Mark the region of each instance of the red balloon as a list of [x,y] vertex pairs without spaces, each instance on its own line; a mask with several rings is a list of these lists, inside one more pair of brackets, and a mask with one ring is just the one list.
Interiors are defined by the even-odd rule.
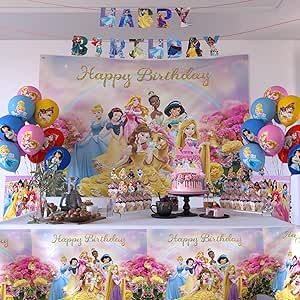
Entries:
[[279,159],[284,163],[287,163],[288,161],[288,154],[291,148],[296,145],[300,144],[300,125],[295,125],[288,130],[285,136],[285,141],[284,145],[282,149],[278,154]]
[[45,137],[45,141],[42,147],[41,151],[45,152],[46,154],[51,148],[55,147],[59,147],[63,145],[64,141],[64,136],[62,132],[59,129],[55,128],[49,128],[44,131]]
[[39,152],[34,155],[27,155],[28,159],[33,163],[37,163],[35,164],[43,162],[46,155],[46,152],[42,151]]

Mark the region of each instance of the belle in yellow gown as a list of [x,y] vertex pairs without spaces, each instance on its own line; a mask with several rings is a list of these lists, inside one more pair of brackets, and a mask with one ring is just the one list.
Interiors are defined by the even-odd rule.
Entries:
[[[140,169],[143,174],[141,180],[150,192],[154,195],[166,195],[170,188],[170,183],[168,179],[163,176],[152,166],[153,156],[153,150],[149,148],[150,130],[146,124],[140,123],[129,138],[127,147],[123,157],[115,166],[117,175],[123,167],[128,175],[130,170],[136,173]],[[82,179],[79,186],[79,192],[84,196],[108,196],[108,185],[112,182],[111,177],[111,169],[105,169],[101,174],[87,178]]]
[[153,19],[152,18],[149,14],[149,10],[147,9],[141,9],[139,13],[138,20],[138,24],[140,28],[147,28],[151,27],[153,23]]

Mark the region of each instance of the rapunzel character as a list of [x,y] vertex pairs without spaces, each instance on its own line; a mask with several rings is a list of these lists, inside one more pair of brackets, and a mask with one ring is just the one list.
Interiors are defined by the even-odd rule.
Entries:
[[202,270],[208,262],[208,259],[205,257],[203,252],[201,251],[200,251],[196,254],[195,259],[195,276],[198,277],[202,271]]
[[0,129],[2,133],[3,133],[6,140],[12,142],[17,142],[17,135],[11,127],[7,125],[2,125]]
[[150,114],[151,119],[157,123],[158,125],[162,125],[163,123],[164,118],[163,114],[159,109],[160,104],[160,100],[159,96],[158,96],[152,91],[148,93],[149,97],[148,102],[149,100],[149,104],[153,107],[153,111]]
[[50,107],[45,109],[40,109],[38,113],[38,118],[41,124],[45,124],[45,125],[50,123],[51,120],[54,113],[54,107]]
[[168,28],[168,24],[166,20],[170,19],[172,15],[172,14],[171,10],[162,10],[158,9],[157,12],[157,24],[159,28]]
[[225,254],[223,254],[219,256],[217,260],[218,265],[218,269],[223,273],[225,273],[225,272],[227,268],[230,264],[229,259]]
[[153,14],[151,10],[146,8],[147,9],[139,9],[138,12],[138,24],[140,28],[147,28],[151,27],[153,23],[153,19],[151,15]]
[[209,269],[205,268],[203,268],[196,281],[195,282],[193,289],[192,289],[190,294],[186,295],[178,299],[183,300],[218,300],[220,299],[219,294],[212,290],[213,280],[214,279],[213,275]]
[[18,160],[15,159],[15,155],[14,154],[10,152],[10,150],[7,145],[2,145],[0,148],[0,164],[5,168],[9,168],[7,169],[13,168],[18,164]]
[[83,274],[89,263],[89,259],[88,252],[85,250],[81,252],[79,257],[78,266],[78,276],[81,276]]
[[180,298],[180,288],[186,283],[186,279],[183,274],[184,272],[183,256],[179,256],[177,259],[178,264],[176,270],[175,274],[174,274],[168,279],[165,297],[165,300],[171,300]]
[[107,142],[100,137],[100,134],[104,127],[105,128],[106,123],[103,119],[103,109],[101,105],[94,105],[91,111],[93,115],[94,119],[92,122],[90,127],[91,129],[87,136],[82,140],[76,143],[73,151],[71,154],[71,162],[68,168],[68,174],[71,178],[71,176],[77,177],[81,179],[85,177],[90,177],[96,174],[96,170],[93,166],[93,160],[100,155],[105,153],[107,148]]
[[201,50],[200,41],[195,37],[191,37],[189,40],[188,46],[188,50],[186,52],[186,57],[198,57],[202,56],[203,51]]
[[148,108],[143,105],[141,101],[141,97],[137,96],[133,96],[131,97],[130,97],[125,108],[125,113],[123,117],[124,123],[124,136],[127,142],[129,138],[137,126],[142,123],[145,122],[145,118],[148,114]]
[[254,119],[258,119],[267,120],[266,115],[264,112],[262,103],[257,103],[255,107],[255,114],[253,116]]
[[26,108],[25,106],[25,102],[21,100],[19,102],[18,100],[16,107],[16,111],[12,111],[11,114],[14,116],[26,118],[27,116]]
[[108,273],[105,296],[105,300],[125,300],[125,280],[120,277],[119,268],[117,265],[111,265],[108,272]]
[[168,127],[169,128],[171,132],[173,137],[176,138],[178,131],[178,127],[181,122],[185,119],[187,115],[184,108],[181,103],[180,101],[174,100],[168,104],[164,110],[164,112],[167,117],[165,121],[164,120],[164,125]]
[[193,290],[194,289],[197,278],[195,276],[195,262],[193,258],[188,258],[186,261],[185,271],[186,273],[186,277],[187,279],[185,284],[180,288],[181,294],[185,295],[189,295]]
[[78,276],[78,269],[79,267],[78,260],[77,258],[73,258],[70,260],[70,264],[68,270],[70,274],[68,284],[64,287],[64,291],[67,296],[71,296],[76,292],[78,287],[80,283],[80,276]]
[[164,56],[164,47],[163,45],[164,41],[163,39],[159,39],[158,41],[158,45],[155,47],[150,48],[149,51],[149,57],[151,58],[162,59]]
[[187,145],[196,147],[199,146],[199,132],[197,128],[197,124],[195,120],[191,119],[185,119],[179,126],[178,133],[176,141],[176,147],[177,149],[181,149],[185,147]]
[[237,273],[236,269],[234,265],[229,265],[227,269],[226,270],[224,280],[224,300],[238,300],[241,298],[242,294],[242,279]]
[[111,8],[111,10],[109,14],[105,16],[101,17],[101,24],[106,27],[114,27],[116,24],[116,8]]
[[[163,176],[152,166],[153,158],[153,150],[149,146],[151,132],[148,126],[142,123],[138,125],[128,140],[128,147],[125,149],[123,158],[113,166],[116,168],[116,172],[118,175],[123,167],[126,171],[126,175],[131,170],[138,174],[138,170],[142,171],[143,175],[140,181],[146,185],[151,193],[157,195],[158,193],[161,195],[166,195],[170,187],[168,180]],[[86,196],[91,195],[97,196],[98,195],[108,195],[108,187],[111,183],[111,170],[104,170],[101,174],[81,180],[79,188],[81,194]]]
[[252,153],[250,148],[249,147],[245,147],[243,151],[244,159],[243,157],[243,162],[248,168],[252,170],[252,169],[256,169],[257,167],[261,165],[261,161],[259,161],[256,157],[256,155]]
[[62,256],[60,260],[61,262],[60,270],[56,276],[53,280],[49,293],[48,300],[54,300],[63,299],[64,297],[64,290],[65,286],[68,284],[68,269],[67,260],[66,256]]
[[278,300],[300,300],[300,272],[297,272],[292,275],[289,281],[286,286],[283,290],[279,291],[275,294],[275,299]]
[[106,125],[106,130],[107,131],[103,130],[104,134],[101,133],[100,135],[103,139],[108,136],[111,136],[106,152],[95,159],[94,164],[95,168],[100,172],[102,171],[103,167],[108,168],[112,168],[113,165],[121,159],[123,153],[127,146],[125,140],[123,133],[123,124],[122,119],[123,113],[121,109],[116,107],[111,110],[108,115],[110,121]]
[[39,148],[39,143],[35,140],[34,140],[32,136],[32,132],[30,131],[26,131],[23,135],[21,139],[21,145],[23,150],[35,150]]

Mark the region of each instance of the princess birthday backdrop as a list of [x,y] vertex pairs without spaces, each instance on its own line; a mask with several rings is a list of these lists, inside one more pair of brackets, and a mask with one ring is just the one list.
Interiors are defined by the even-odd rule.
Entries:
[[[40,68],[40,87],[46,98],[54,99],[60,106],[60,117],[55,124],[67,136],[65,145],[71,153],[72,159],[68,169],[69,175],[80,177],[80,192],[87,196],[105,195],[110,178],[110,170],[114,167],[132,168],[134,171],[141,168],[152,192],[164,194],[169,188],[169,182],[165,177],[172,169],[171,160],[179,130],[179,124],[186,120],[192,119],[196,121],[196,136],[203,126],[212,126],[204,117],[215,112],[220,113],[235,105],[248,105],[249,98],[248,83],[248,55],[226,57],[207,59],[164,60],[154,61],[146,60],[132,61],[86,57],[42,56]],[[146,158],[136,152],[151,152],[156,153],[151,163],[146,166],[143,162]],[[127,145],[133,146],[129,152]]]

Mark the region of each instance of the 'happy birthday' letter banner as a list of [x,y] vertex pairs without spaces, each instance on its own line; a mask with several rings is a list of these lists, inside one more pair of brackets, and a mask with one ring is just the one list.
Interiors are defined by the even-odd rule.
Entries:
[[147,189],[154,194],[165,194],[170,188],[170,175],[172,171],[171,158],[174,154],[177,138],[182,130],[179,125],[189,126],[190,119],[195,126],[193,137],[199,139],[200,118],[209,113],[222,112],[231,105],[243,105],[248,103],[249,96],[248,87],[248,55],[240,55],[208,59],[178,60],[174,61],[164,60],[114,60],[90,57],[41,56],[40,87],[48,97],[56,100],[60,107],[61,116],[55,125],[68,133],[64,144],[71,153],[72,158],[67,174],[80,178],[79,190],[82,195],[91,196],[107,195],[111,180],[111,170],[116,167],[124,168],[125,173],[131,172],[137,184],[147,182]]

